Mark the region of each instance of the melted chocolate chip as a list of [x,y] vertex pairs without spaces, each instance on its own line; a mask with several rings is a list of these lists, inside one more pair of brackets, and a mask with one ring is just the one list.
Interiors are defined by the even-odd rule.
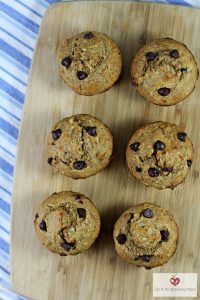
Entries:
[[158,55],[158,53],[151,52],[147,52],[146,55],[147,60],[149,61],[153,61]]
[[129,224],[130,226],[131,222],[131,221],[134,217],[134,213],[130,213],[130,217],[128,221],[127,220],[127,224]]
[[172,172],[173,171],[173,167],[165,167],[161,170],[164,172]]
[[187,135],[185,132],[179,132],[177,135],[178,139],[183,142],[185,142]]
[[79,217],[80,218],[85,219],[86,217],[86,210],[83,208],[77,208],[77,213]]
[[166,96],[169,95],[170,91],[170,89],[166,87],[164,87],[159,89],[158,90],[158,94],[162,96]]
[[39,228],[43,231],[47,231],[46,223],[43,219],[39,225]]
[[137,171],[135,172],[140,172],[138,173],[142,172],[142,168],[136,166],[135,170]]
[[134,143],[130,145],[131,150],[135,151],[136,153],[138,151],[140,143],[138,142]]
[[140,259],[146,262],[149,262],[151,258],[153,255],[140,255],[136,257],[135,260],[139,260]]
[[168,242],[169,232],[168,230],[167,230],[161,230],[160,232],[162,241],[166,242],[167,240]]
[[150,177],[155,177],[159,176],[159,170],[155,168],[149,168],[148,173]]
[[74,161],[73,167],[78,170],[83,170],[81,169],[86,168],[86,164],[85,161],[76,161],[75,163]]
[[57,129],[53,131],[52,132],[52,136],[54,141],[58,140],[60,137],[62,133],[61,129]]
[[178,50],[175,49],[175,50],[170,51],[170,55],[171,57],[176,59],[179,58],[179,54]]
[[119,234],[116,238],[119,244],[124,244],[126,242],[127,238],[125,234]]
[[72,62],[72,60],[69,56],[67,57],[66,57],[61,61],[62,65],[66,67],[67,68],[69,68]]
[[78,79],[80,80],[84,80],[88,75],[86,72],[82,71],[78,71],[76,74]]
[[35,220],[39,217],[38,212],[35,216]]
[[86,130],[88,134],[92,136],[96,136],[97,135],[96,131],[96,127],[94,126],[90,127],[86,127]]
[[79,195],[75,195],[75,200],[76,200],[80,203],[82,204],[84,202],[81,200],[81,196]]
[[166,146],[165,143],[161,142],[163,141],[157,140],[154,145],[154,149],[159,150],[164,150]]
[[70,251],[70,250],[75,248],[75,243],[68,243],[66,240],[65,242],[61,244],[62,248],[66,251]]
[[50,159],[49,157],[47,161],[49,165],[51,165],[53,160],[53,158],[51,156]]
[[68,256],[64,253],[60,253],[60,256]]
[[179,70],[183,73],[186,73],[187,72],[187,68],[182,68]]
[[187,160],[187,166],[190,167],[191,167],[192,164],[192,160]]
[[88,32],[84,34],[84,39],[90,39],[94,37],[94,34],[92,32]]
[[152,209],[148,208],[146,208],[146,209],[142,211],[142,215],[146,218],[152,218],[153,217],[153,213]]

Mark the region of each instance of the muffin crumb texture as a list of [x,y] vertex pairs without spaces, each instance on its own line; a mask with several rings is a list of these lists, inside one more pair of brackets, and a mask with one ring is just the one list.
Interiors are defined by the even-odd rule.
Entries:
[[84,95],[94,95],[109,89],[118,79],[120,75],[122,67],[122,60],[120,50],[112,39],[105,34],[93,31],[83,32],[66,40],[61,49],[59,57],[60,63],[59,68],[61,76],[63,79],[76,93]]
[[113,236],[116,250],[120,257],[128,262],[136,265],[140,267],[144,267],[148,269],[163,265],[172,257],[176,250],[178,242],[178,227],[172,215],[164,209],[151,203],[141,203],[143,204],[138,204],[125,211],[119,218],[115,224]]
[[98,211],[92,202],[87,198],[84,195],[69,191],[71,192],[62,192],[53,194],[41,204],[35,217],[34,224],[36,233],[41,242],[45,246],[51,251],[60,254],[61,256],[70,255],[75,255],[88,249],[93,243],[97,237],[100,229],[100,219]]
[[173,105],[181,101],[189,95],[194,89],[196,81],[198,78],[198,71],[197,64],[194,57],[188,48],[183,44],[170,38],[163,38],[149,43],[139,50],[133,60],[131,68],[131,77],[132,83],[140,94],[149,101],[158,105]]
[[48,157],[47,162],[52,167],[54,172],[57,172],[75,179],[88,177],[94,175],[104,169],[109,164],[113,149],[113,138],[107,126],[97,118],[87,115],[77,115],[63,119],[55,125],[48,138]]
[[182,128],[178,127],[177,125],[165,122],[156,122],[145,125],[136,131],[131,138],[128,144],[126,152],[127,163],[130,171],[133,176],[147,185],[159,189],[171,188],[172,189],[182,182],[184,181],[191,167],[193,158],[193,146],[187,135]]

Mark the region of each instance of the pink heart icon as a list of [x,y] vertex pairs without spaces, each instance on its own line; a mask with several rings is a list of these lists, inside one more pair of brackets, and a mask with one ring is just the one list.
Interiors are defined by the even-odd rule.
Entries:
[[170,281],[172,285],[177,286],[179,284],[180,280],[180,278],[176,277],[178,278],[173,277],[169,279],[171,280]]

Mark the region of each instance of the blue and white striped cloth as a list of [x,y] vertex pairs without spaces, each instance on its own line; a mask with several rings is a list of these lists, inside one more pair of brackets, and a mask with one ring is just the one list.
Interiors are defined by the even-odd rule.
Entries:
[[[13,299],[26,299],[12,292],[10,285],[9,257],[10,253],[9,237],[10,233],[10,213],[12,189],[13,173],[16,155],[16,147],[19,127],[22,114],[24,100],[26,91],[29,72],[34,48],[37,35],[42,18],[49,4],[62,1],[56,0],[0,0],[0,299],[6,300]],[[156,2],[160,2],[173,4],[177,4],[200,7],[200,0],[157,0]],[[153,2],[147,0],[145,2]]]

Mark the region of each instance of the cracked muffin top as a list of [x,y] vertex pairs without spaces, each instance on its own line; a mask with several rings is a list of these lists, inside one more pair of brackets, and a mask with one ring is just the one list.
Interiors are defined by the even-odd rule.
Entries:
[[48,162],[52,167],[54,172],[57,172],[75,179],[84,178],[94,175],[101,171],[109,164],[113,150],[113,138],[107,126],[98,119],[92,116],[83,114],[79,114],[71,117],[65,118],[58,122],[54,127],[48,138]]
[[126,153],[127,164],[132,175],[147,185],[159,189],[171,188],[172,189],[182,182],[186,177],[192,165],[193,153],[193,145],[183,129],[174,124],[160,121],[148,124],[138,129],[131,138],[127,146]]
[[165,38],[156,40],[146,45],[137,52],[132,62],[131,71],[131,77],[132,83],[140,94],[149,101],[158,105],[173,105],[181,101],[193,91],[198,75],[197,64],[194,57],[188,48],[183,44],[170,38]]
[[178,226],[170,213],[164,209],[151,203],[141,203],[143,204],[138,204],[132,207],[123,213],[116,222],[114,228],[113,236],[116,250],[120,257],[124,259],[128,262],[142,267],[151,268],[163,265],[165,263],[172,257],[176,250],[178,242]]
[[120,75],[122,67],[122,60],[120,50],[112,39],[105,34],[93,31],[91,32],[83,32],[66,40],[61,49],[59,57],[60,62],[59,69],[62,78],[76,93],[84,95],[92,95],[100,93],[110,88],[118,79]]
[[61,256],[70,255],[75,255],[88,249],[93,243],[99,234],[100,226],[100,219],[98,211],[92,202],[82,194],[70,191],[66,192],[54,193],[41,204],[35,217],[34,224],[36,233],[41,242],[45,246],[51,251],[60,254]]

